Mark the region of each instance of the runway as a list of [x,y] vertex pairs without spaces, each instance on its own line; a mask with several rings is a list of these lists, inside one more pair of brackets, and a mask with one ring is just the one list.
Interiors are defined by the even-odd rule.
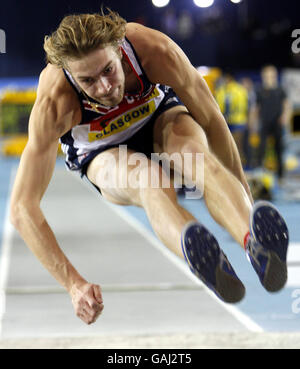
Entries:
[[0,283],[1,290],[0,335],[0,348],[218,348],[300,348],[300,231],[298,227],[299,204],[278,201],[277,205],[285,217],[290,229],[292,245],[289,254],[289,280],[285,289],[279,293],[269,295],[260,285],[256,275],[245,257],[244,253],[222,229],[212,221],[202,201],[180,199],[184,206],[213,231],[247,289],[247,295],[241,303],[234,305],[223,304],[196,279],[182,260],[170,253],[157,239],[151,230],[143,210],[132,207],[121,207],[108,203],[65,169],[61,159],[57,161],[54,176],[42,203],[42,209],[62,248],[77,270],[89,281],[102,285],[105,310],[95,324],[87,326],[75,316],[69,296],[37,261],[9,223],[7,211],[3,211],[3,205],[8,203],[9,193],[18,161],[14,159],[1,159],[1,236]]
[[[299,2],[289,1],[285,7],[278,1],[268,2],[240,0],[215,1],[211,0],[177,1],[173,0],[131,1],[109,0],[109,8],[120,15],[123,19],[95,1],[47,2],[47,17],[43,6],[32,2],[6,2],[0,29],[0,349],[104,349],[104,353],[119,349],[182,349],[183,353],[191,349],[300,349],[300,38],[298,12]],[[225,304],[192,274],[186,262],[170,252],[156,237],[142,208],[118,206],[106,201],[94,189],[66,170],[62,156],[58,155],[54,175],[40,206],[63,251],[77,270],[87,281],[101,286],[104,303],[103,313],[95,323],[88,326],[76,316],[70,296],[43,267],[25,244],[10,222],[9,213],[10,194],[21,155],[28,140],[28,134],[38,137],[42,134],[51,140],[50,124],[57,120],[55,137],[61,137],[61,143],[68,146],[68,155],[76,152],[80,163],[91,150],[121,142],[136,141],[143,150],[151,137],[132,136],[145,122],[157,120],[159,113],[161,122],[153,137],[163,150],[181,152],[198,150],[197,142],[203,143],[234,170],[238,170],[234,162],[238,152],[256,198],[271,195],[272,201],[282,214],[289,228],[290,244],[287,257],[288,281],[279,293],[268,293],[262,286],[243,249],[211,217],[202,198],[190,200],[178,193],[178,201],[213,233],[246,289],[245,299],[236,304]],[[186,106],[190,117],[179,114],[162,115],[165,109],[178,103],[177,98]],[[224,117],[236,146],[231,144],[220,114]],[[205,134],[186,123],[194,119],[204,129]],[[284,182],[279,185],[280,167],[284,166]],[[54,67],[68,71],[65,79]],[[48,63],[54,64],[41,73]]]

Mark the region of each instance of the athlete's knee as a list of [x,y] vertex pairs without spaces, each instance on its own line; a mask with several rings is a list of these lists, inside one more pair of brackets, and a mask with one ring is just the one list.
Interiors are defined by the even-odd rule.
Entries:
[[183,155],[188,153],[193,155],[198,154],[205,154],[209,151],[208,147],[204,144],[195,140],[192,138],[185,140],[181,147],[180,153]]
[[191,145],[195,146],[195,145],[208,149],[208,140],[205,132],[201,125],[197,123],[189,113],[184,111],[180,111],[173,118],[173,119],[166,127],[163,133],[164,142],[163,147],[163,151],[171,153],[172,152],[180,152],[185,149],[189,152],[191,151],[188,146]]
[[185,155],[190,154],[194,164],[199,171],[199,164],[203,167],[205,173],[210,173],[216,176],[221,173],[223,169],[223,165],[221,163],[210,149],[204,144],[198,142],[191,140],[185,144],[182,148],[182,153],[185,164],[187,157]]
[[157,162],[151,161],[149,166],[144,168],[140,171],[139,184],[140,185],[139,192],[142,205],[149,200],[154,201],[163,195],[165,195],[174,200],[176,199],[176,194],[172,180],[170,174],[165,171]]
[[192,146],[197,145],[207,149],[209,148],[209,146],[206,132],[199,123],[195,121],[193,117],[188,113],[183,112],[180,114],[178,114],[175,120],[175,123],[172,127],[172,132],[176,137],[182,137],[187,145],[190,143]]
[[170,170],[166,170],[169,168],[163,168],[158,161],[152,160],[148,162],[148,166],[143,167],[140,172],[140,181],[139,181],[141,189],[168,189],[173,188],[173,186],[170,174]]
[[179,149],[181,155],[186,154],[184,153],[197,154],[206,154],[210,151],[207,139],[204,133],[202,137],[202,135],[196,135],[196,134],[193,136],[186,136],[180,140]]

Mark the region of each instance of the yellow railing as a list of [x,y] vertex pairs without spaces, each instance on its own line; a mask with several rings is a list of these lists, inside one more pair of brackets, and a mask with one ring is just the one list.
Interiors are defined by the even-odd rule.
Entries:
[[[0,134],[4,139],[1,147],[1,151],[4,155],[11,156],[20,156],[22,153],[28,141],[28,123],[31,110],[36,98],[37,93],[35,89],[20,90],[6,89],[0,95]],[[61,149],[59,147],[59,153],[61,153]]]

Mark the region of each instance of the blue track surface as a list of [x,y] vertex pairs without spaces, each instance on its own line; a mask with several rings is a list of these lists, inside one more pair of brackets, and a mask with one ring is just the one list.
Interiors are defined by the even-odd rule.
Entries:
[[[246,258],[244,251],[236,243],[227,232],[224,231],[210,216],[202,200],[187,200],[182,197],[179,202],[210,230],[218,240],[220,246],[228,257],[239,277],[246,287],[246,296],[236,307],[248,316],[266,331],[300,331],[300,283],[291,287],[287,287],[281,292],[274,294],[268,294],[260,284],[257,276],[252,267]],[[283,215],[289,227],[291,243],[300,243],[300,228],[299,224],[300,212],[300,202],[286,202],[283,195],[280,191],[276,190],[274,203],[279,209]],[[9,187],[12,169],[15,168],[19,160],[14,158],[2,158],[0,154],[0,248],[2,243],[5,214],[8,203]],[[29,77],[27,78],[0,78],[0,90],[3,88],[14,88],[23,89],[36,87],[38,81],[38,77]],[[126,207],[126,210],[140,222],[153,232],[146,215],[142,209],[135,207]],[[300,275],[300,259],[298,269]]]
[[[181,198],[180,203],[188,210],[212,232],[218,240],[220,245],[230,261],[239,277],[246,287],[246,296],[240,303],[235,305],[239,309],[249,317],[266,331],[300,331],[300,313],[293,312],[293,304],[297,303],[296,299],[292,295],[293,291],[299,290],[298,296],[300,296],[300,286],[287,287],[278,293],[270,294],[262,287],[254,270],[246,258],[245,253],[226,231],[221,228],[211,217],[207,210],[203,201],[199,200],[188,200]],[[294,202],[283,202],[278,195],[278,200],[273,201],[284,217],[288,225],[290,233],[290,241],[300,243],[300,229],[299,225],[300,203]],[[126,208],[130,214],[136,217],[137,221],[141,222],[151,230],[151,227],[143,210],[139,208],[131,207]]]
[[38,83],[38,79],[37,77],[33,77],[13,78],[9,77],[7,78],[0,78],[0,90],[5,88],[6,89],[19,89],[17,90],[36,88]]
[[[207,227],[215,236],[218,240],[220,245],[230,260],[236,272],[246,287],[246,296],[240,303],[235,306],[248,316],[266,331],[300,331],[300,311],[295,313],[295,305],[300,308],[300,299],[297,305],[295,294],[300,297],[300,282],[298,286],[286,287],[281,292],[273,294],[266,292],[260,284],[257,276],[247,259],[244,252],[228,233],[223,230],[210,216],[203,201],[199,200],[187,200],[182,197],[179,202]],[[300,206],[300,202],[286,202],[281,199],[280,193],[278,193],[274,202],[283,215],[288,225],[290,233],[290,241],[293,243],[300,243],[300,229],[299,224]],[[9,191],[9,185],[12,168],[18,164],[18,159],[2,159],[0,156],[0,238],[2,242],[3,230],[3,226]],[[142,209],[135,207],[126,207],[126,210],[139,221],[152,231],[146,215]],[[299,269],[300,274],[300,264]]]
[[4,222],[6,213],[6,209],[8,204],[8,198],[10,189],[9,188],[10,184],[10,180],[12,168],[16,166],[18,162],[18,159],[12,158],[7,158],[3,159],[0,154],[0,245],[2,244],[3,230]]

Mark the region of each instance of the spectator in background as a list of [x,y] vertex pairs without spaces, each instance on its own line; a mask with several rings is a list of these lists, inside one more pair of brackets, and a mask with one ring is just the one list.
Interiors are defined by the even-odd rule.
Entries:
[[163,32],[170,36],[174,36],[176,34],[178,25],[178,22],[175,10],[171,7],[168,7],[165,12],[163,17],[162,18],[162,22],[161,27]]
[[187,10],[184,10],[180,15],[178,21],[178,25],[177,34],[179,38],[183,40],[188,39],[191,37],[194,31],[194,22],[191,15],[190,14]]
[[255,116],[256,98],[256,94],[254,84],[251,78],[247,77],[243,77],[240,82],[246,88],[248,95],[248,111],[246,128],[245,128],[243,140],[243,147],[245,158],[245,169],[252,169],[254,164],[253,159],[253,149],[251,143],[250,144],[252,134],[257,131],[257,126]]
[[246,88],[236,81],[231,73],[227,72],[224,75],[223,80],[221,84],[216,90],[216,99],[225,118],[228,124],[230,130],[235,141],[241,158],[243,163],[245,161],[245,157],[243,148],[244,132],[245,132],[248,115],[248,94]]
[[291,108],[283,88],[278,84],[278,72],[275,66],[271,65],[266,65],[261,71],[262,84],[257,91],[256,114],[257,118],[259,121],[260,145],[258,155],[258,165],[263,167],[263,160],[265,155],[267,138],[270,136],[274,137],[275,143],[275,151],[277,158],[277,175],[280,183],[284,175],[283,150],[283,145],[284,127],[287,126],[290,120]]

